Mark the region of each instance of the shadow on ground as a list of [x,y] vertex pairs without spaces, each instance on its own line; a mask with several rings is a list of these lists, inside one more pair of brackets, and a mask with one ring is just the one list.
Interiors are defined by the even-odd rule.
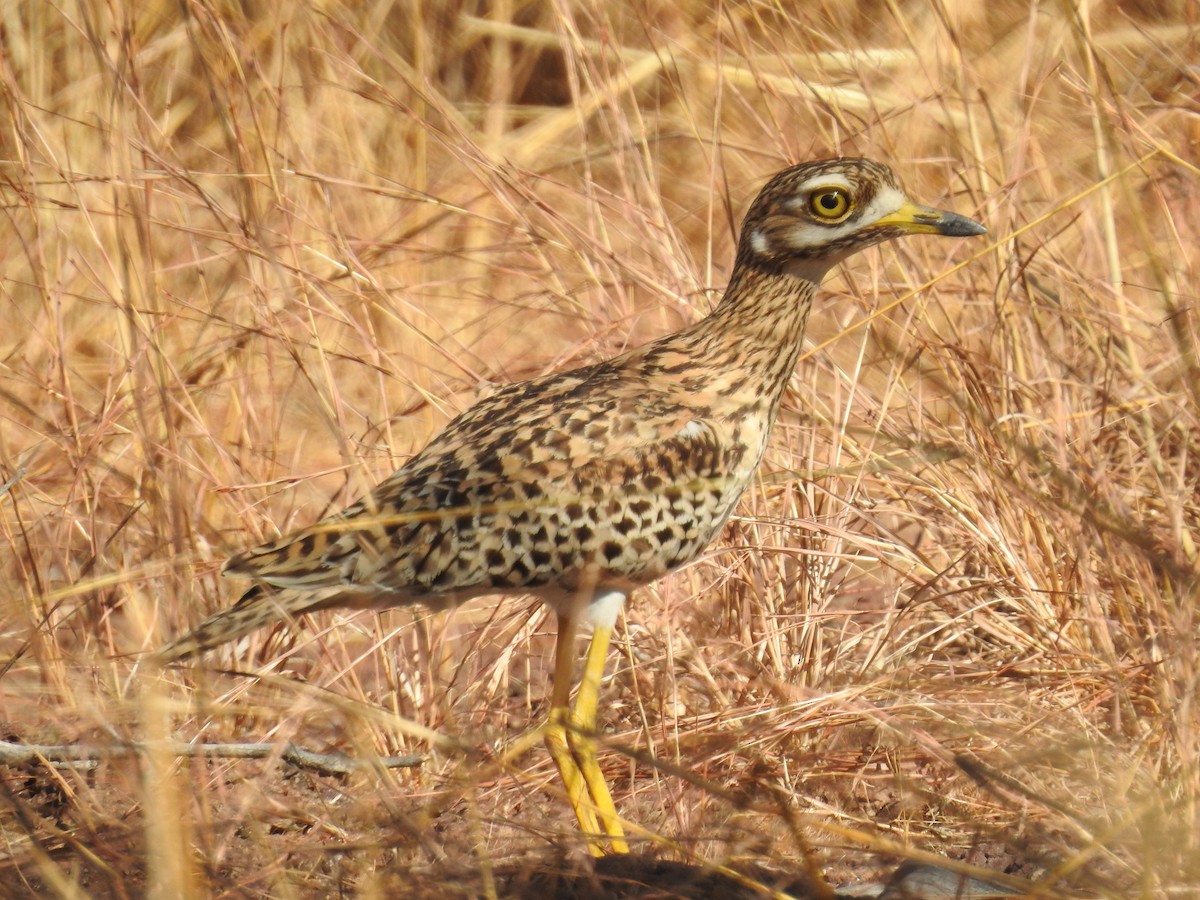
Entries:
[[800,900],[845,900],[868,897],[885,900],[939,900],[956,897],[965,900],[1022,896],[1017,892],[932,865],[903,864],[885,884],[855,886],[853,893],[839,893],[826,886],[816,886],[807,876],[748,868],[735,872],[721,872],[705,867],[632,854],[598,859],[592,868],[541,870],[529,868],[507,875],[497,873],[503,896],[525,900],[717,900],[759,900],[765,896],[783,896]]

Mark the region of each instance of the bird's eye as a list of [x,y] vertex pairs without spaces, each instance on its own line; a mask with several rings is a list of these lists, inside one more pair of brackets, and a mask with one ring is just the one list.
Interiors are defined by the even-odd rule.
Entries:
[[844,188],[833,187],[829,188],[819,188],[810,195],[809,204],[810,210],[820,219],[835,221],[844,218],[849,211],[850,203],[848,192]]

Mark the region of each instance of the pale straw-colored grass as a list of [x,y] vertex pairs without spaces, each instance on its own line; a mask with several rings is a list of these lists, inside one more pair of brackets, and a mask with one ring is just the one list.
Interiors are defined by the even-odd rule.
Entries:
[[[528,733],[545,713],[553,623],[532,603],[479,601],[454,613],[312,618],[303,630],[266,632],[160,678],[137,668],[137,657],[237,596],[216,573],[228,553],[306,523],[359,496],[492,385],[599,358],[703,316],[725,284],[740,213],[768,174],[798,159],[857,153],[892,162],[917,198],[982,218],[991,234],[974,243],[917,239],[859,256],[828,279],[766,463],[725,536],[704,560],[635,597],[613,650],[603,706],[606,770],[641,848],[687,861],[821,870],[834,885],[880,874],[901,858],[933,854],[1039,879],[1047,895],[1186,896],[1200,890],[1196,581],[1200,379],[1194,314],[1200,193],[1196,33],[1184,2],[1092,6],[996,4],[496,4],[458,9],[431,4],[12,4],[3,12],[0,270],[0,718],[11,741],[101,748],[151,741],[151,750],[78,769],[32,764],[5,770],[5,894],[263,896],[497,894],[582,847],[548,759]],[[420,769],[365,770],[342,779],[255,761],[177,759],[165,749],[176,741],[283,741],[356,756],[425,753]]]

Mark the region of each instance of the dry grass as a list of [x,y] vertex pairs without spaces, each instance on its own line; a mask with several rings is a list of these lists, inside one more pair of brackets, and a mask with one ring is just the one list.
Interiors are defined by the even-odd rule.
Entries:
[[137,656],[230,600],[237,588],[216,577],[225,555],[347,503],[407,458],[450,416],[494,384],[601,357],[704,314],[726,280],[738,216],[766,176],[789,162],[844,152],[891,160],[916,196],[984,219],[991,243],[914,240],[857,258],[828,281],[763,474],[718,549],[631,604],[606,685],[607,766],[619,808],[675,859],[819,869],[841,884],[925,851],[1042,879],[1047,895],[1186,896],[1200,892],[1200,671],[1196,660],[1200,370],[1195,312],[1200,206],[1197,34],[1183,0],[1101,5],[1081,19],[1064,4],[956,3],[679,4],[423,4],[30,3],[4,7],[0,363],[0,718],[10,740],[102,746],[159,739],[293,741],[322,752],[431,754],[423,767],[330,778],[262,762],[175,760],[163,751],[78,769],[33,765],[5,770],[3,892],[69,896],[503,894],[580,845],[544,752],[510,752],[545,710],[552,639],[543,613],[526,603],[473,604],[449,616],[317,617],[303,633],[273,632],[159,680],[135,669]]

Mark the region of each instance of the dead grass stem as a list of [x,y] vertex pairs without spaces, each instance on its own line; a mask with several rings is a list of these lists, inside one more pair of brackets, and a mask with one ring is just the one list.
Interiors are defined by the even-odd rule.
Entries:
[[[157,681],[137,669],[137,657],[232,598],[216,573],[226,555],[354,500],[490,385],[605,356],[705,314],[724,285],[740,213],[768,173],[799,159],[854,153],[892,161],[917,196],[980,217],[991,228],[988,248],[917,240],[859,258],[828,280],[764,470],[718,549],[631,604],[606,688],[607,767],[620,807],[666,855],[725,868],[752,861],[845,883],[923,854],[1039,879],[1047,896],[1172,897],[1200,891],[1197,534],[1200,527],[1200,333],[1194,316],[1200,194],[1196,29],[1181,1],[1068,6],[928,3],[765,5],[547,3],[251,5],[198,0],[184,4],[10,4],[0,27],[4,222],[0,235],[0,716],[6,741],[162,748],[83,769],[31,762],[4,770],[4,892],[64,896],[214,895],[494,895],[540,871],[548,845],[579,849],[548,760],[520,740],[545,712],[552,638],[536,606],[481,602],[439,617],[419,610],[309,623],[305,631],[264,633]],[[425,753],[420,770],[359,769],[339,778],[247,761],[177,759],[176,741],[273,742],[362,757]]]

